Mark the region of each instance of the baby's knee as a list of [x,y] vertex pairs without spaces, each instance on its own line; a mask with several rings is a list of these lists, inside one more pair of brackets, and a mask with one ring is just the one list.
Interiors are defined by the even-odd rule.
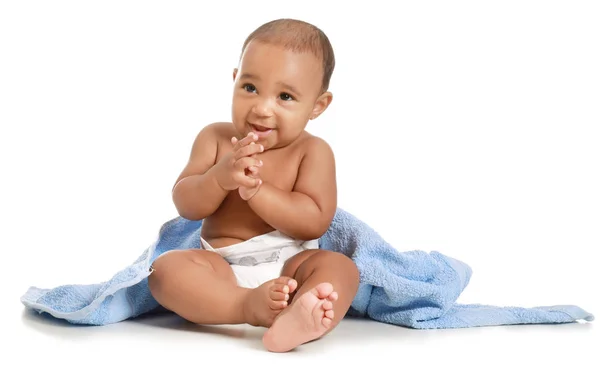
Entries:
[[356,264],[352,259],[345,255],[341,253],[337,252],[328,251],[329,253],[328,261],[332,262],[336,266],[341,270],[349,275],[349,276],[358,278],[359,273]]
[[167,285],[172,285],[173,281],[180,280],[181,277],[198,270],[205,271],[214,272],[228,279],[234,278],[233,273],[228,263],[217,253],[200,249],[189,249],[185,250],[174,250],[165,252],[155,259],[150,268],[151,273],[148,278],[151,291],[159,291],[162,286]]
[[173,251],[168,251],[158,256],[152,263],[150,267],[151,272],[148,278],[149,287],[151,292],[155,292],[159,290],[163,283],[172,275],[176,275],[176,271],[184,265],[188,261],[192,260],[194,255],[190,250],[171,250]]
[[148,285],[151,293],[155,296],[159,291],[165,278],[172,261],[177,258],[173,255],[174,251],[168,251],[158,256],[151,264],[149,269],[151,274],[148,277]]
[[155,273],[164,273],[169,267],[173,266],[174,262],[180,261],[185,255],[185,250],[175,250],[171,251],[168,251],[158,256],[151,265],[150,269],[153,277]]
[[357,267],[354,261],[350,258],[342,253],[331,251],[323,250],[318,253],[320,254],[314,256],[314,262],[315,268],[322,267],[334,269],[336,271],[345,274],[343,275],[352,281],[358,281],[359,277],[359,272]]

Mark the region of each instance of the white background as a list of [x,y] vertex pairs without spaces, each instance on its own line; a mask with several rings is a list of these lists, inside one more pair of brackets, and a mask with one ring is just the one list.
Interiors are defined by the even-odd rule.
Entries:
[[[330,86],[335,98],[326,113],[309,125],[309,131],[329,141],[336,154],[340,206],[364,220],[399,250],[436,250],[468,263],[475,273],[459,302],[515,306],[574,304],[599,315],[597,248],[600,242],[600,7],[595,1],[409,2],[314,2],[248,1],[240,2],[150,1],[3,1],[0,6],[0,205],[3,259],[0,268],[3,280],[0,303],[4,320],[0,330],[9,336],[8,352],[34,360],[58,358],[68,362],[86,353],[99,355],[88,360],[181,358],[187,361],[228,351],[241,358],[264,357],[256,328],[233,333],[247,340],[185,330],[128,323],[100,328],[78,328],[42,321],[24,312],[18,298],[32,285],[44,288],[104,281],[132,261],[155,239],[161,224],[177,215],[169,191],[185,164],[196,133],[209,122],[229,120],[233,70],[245,37],[261,23],[286,16],[311,22],[326,31],[336,51],[337,64]],[[599,337],[593,323],[562,326],[527,326],[424,332],[377,324],[347,321],[323,341],[307,345],[299,353],[310,357],[318,353],[357,358],[402,351],[399,360],[484,362],[524,360],[590,363],[599,356],[589,348]],[[277,361],[299,359],[295,353]]]

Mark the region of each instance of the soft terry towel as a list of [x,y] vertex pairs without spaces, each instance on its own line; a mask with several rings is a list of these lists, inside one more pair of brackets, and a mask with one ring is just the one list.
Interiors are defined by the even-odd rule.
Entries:
[[[326,234],[320,240],[320,248],[340,252],[353,259],[360,272],[360,285],[348,315],[365,317],[381,322],[414,328],[428,329],[435,328],[453,328],[515,324],[564,323],[582,320],[593,321],[593,315],[576,306],[567,305],[527,308],[457,304],[457,299],[468,283],[472,272],[466,264],[437,252],[428,253],[421,251],[399,252],[366,224],[342,209],[338,209],[333,222]],[[160,307],[150,294],[147,283],[151,263],[162,253],[175,249],[199,248],[201,221],[190,221],[179,217],[165,223],[161,228],[157,240],[132,264],[116,274],[107,282],[88,285],[67,285],[49,289],[30,288],[20,299],[26,307],[78,324],[106,325],[138,316]]]

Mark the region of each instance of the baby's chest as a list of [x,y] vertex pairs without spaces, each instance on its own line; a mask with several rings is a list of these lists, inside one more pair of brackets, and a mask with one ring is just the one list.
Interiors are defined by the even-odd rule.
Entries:
[[283,190],[291,191],[295,183],[298,176],[299,163],[299,159],[292,156],[287,156],[287,158],[282,158],[278,156],[274,156],[270,157],[266,156],[262,156],[263,165],[260,169],[259,173],[262,180],[271,184]]

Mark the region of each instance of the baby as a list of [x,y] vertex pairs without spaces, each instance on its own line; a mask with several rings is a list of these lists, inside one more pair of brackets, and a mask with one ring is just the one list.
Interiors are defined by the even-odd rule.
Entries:
[[342,254],[318,249],[318,240],[330,226],[337,207],[335,161],[330,145],[305,131],[307,123],[324,112],[332,101],[332,94],[327,91],[334,66],[334,54],[327,36],[313,25],[298,20],[282,19],[264,24],[249,35],[244,44],[238,68],[233,70],[232,122],[210,124],[200,131],[193,144],[188,162],[173,187],[173,201],[180,215],[191,220],[203,220],[200,249],[168,251],[154,261],[149,281],[150,292],[162,306],[197,324],[248,324],[268,328],[263,337],[263,345],[271,352],[285,352],[323,336],[335,327],[346,314],[358,289],[359,275],[354,262]]

